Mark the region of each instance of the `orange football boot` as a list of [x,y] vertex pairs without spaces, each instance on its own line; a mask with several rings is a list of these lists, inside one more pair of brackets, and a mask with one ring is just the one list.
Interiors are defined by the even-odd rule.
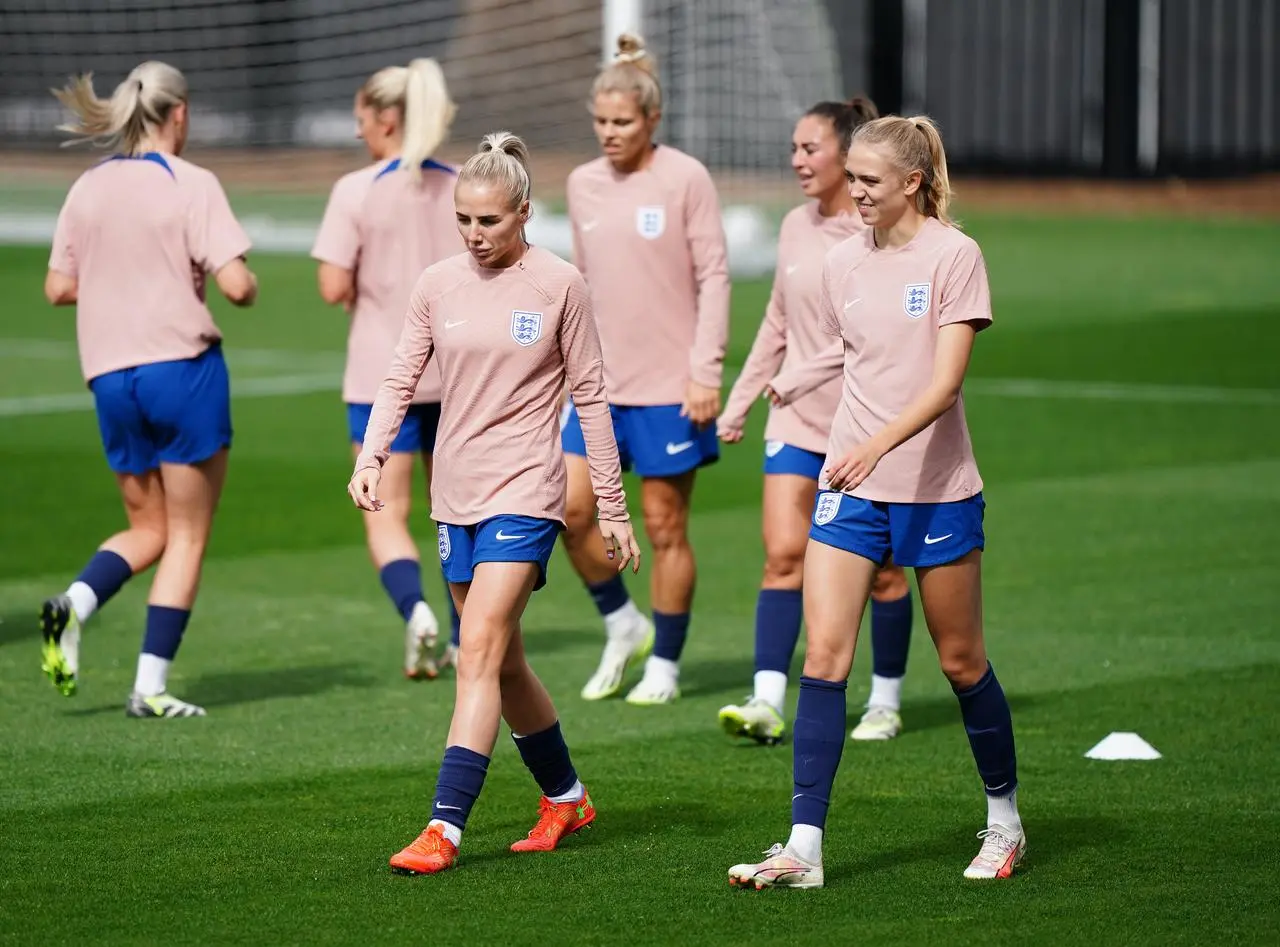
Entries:
[[396,871],[413,874],[427,874],[441,872],[454,866],[457,856],[457,847],[445,837],[442,828],[438,825],[429,825],[412,843],[390,859],[389,865]]
[[540,801],[539,819],[526,838],[516,842],[510,847],[513,852],[542,852],[554,850],[561,839],[590,825],[596,819],[596,811],[589,794],[585,790],[582,799],[576,802],[555,803],[543,795]]

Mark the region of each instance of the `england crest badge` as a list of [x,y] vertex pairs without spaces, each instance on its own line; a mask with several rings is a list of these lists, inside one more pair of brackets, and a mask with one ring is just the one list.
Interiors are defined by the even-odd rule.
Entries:
[[814,525],[823,526],[834,520],[838,512],[843,497],[842,493],[831,491],[820,493],[815,509],[814,518]]
[[538,312],[514,310],[512,314],[511,329],[512,338],[522,346],[528,346],[534,344],[541,336],[542,330],[543,314]]
[[441,561],[448,561],[451,554],[451,543],[447,525],[438,525],[438,545],[439,557]]
[[665,230],[665,206],[658,205],[656,206],[641,206],[637,208],[636,217],[637,232],[646,239],[653,240],[661,236]]
[[930,298],[931,282],[907,284],[904,290],[903,304],[904,310],[908,316],[914,319],[918,319],[928,311],[930,304]]

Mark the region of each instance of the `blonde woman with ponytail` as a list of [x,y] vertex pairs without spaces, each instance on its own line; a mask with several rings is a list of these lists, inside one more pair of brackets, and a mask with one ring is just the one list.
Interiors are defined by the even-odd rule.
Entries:
[[[845,178],[845,164],[856,128],[879,116],[872,101],[860,95],[846,102],[825,101],[815,104],[796,123],[791,144],[791,165],[808,200],[785,216],[778,239],[778,260],[770,300],[752,349],[734,385],[717,429],[725,443],[740,442],[749,411],[766,387],[791,394],[787,405],[771,409],[765,433],[763,508],[764,574],[756,605],[754,691],[744,703],[722,706],[717,719],[728,734],[772,746],[785,738],[787,682],[802,624],[802,572],[810,518],[831,428],[843,387],[836,372],[811,391],[793,391],[787,378],[827,348],[829,337],[820,329],[822,260],[831,248],[864,230]],[[889,740],[900,732],[899,693],[906,668],[913,613],[909,582],[902,567],[889,563],[878,572],[871,594],[872,689],[867,712],[850,735],[855,740]]]
[[824,264],[821,324],[842,356],[843,394],[833,424],[805,555],[803,582],[807,646],[794,732],[792,827],[789,842],[772,846],[763,862],[730,867],[730,883],[755,886],[822,887],[822,841],[833,782],[842,754],[847,681],[854,659],[857,629],[877,571],[888,559],[916,571],[923,612],[944,673],[956,694],[973,756],[987,797],[987,819],[979,852],[963,873],[969,879],[1008,879],[1026,854],[1026,839],[1018,809],[1016,752],[1009,704],[986,654],[982,621],[983,487],[969,437],[961,392],[976,334],[993,322],[985,263],[979,245],[959,230],[949,215],[951,193],[942,138],[930,118],[890,116],[866,123],[856,130],[845,167],[850,193],[867,229],[829,251]]
[[679,662],[690,624],[697,567],[688,536],[688,520],[697,471],[720,456],[715,428],[727,341],[730,292],[725,237],[716,189],[706,168],[698,160],[654,139],[662,114],[662,96],[654,60],[639,37],[623,34],[614,60],[594,80],[589,107],[603,156],[572,171],[566,187],[576,262],[590,287],[604,355],[614,429],[626,465],[641,477],[644,525],[655,554],[650,586],[653,622],[636,608],[619,576],[601,556],[593,535],[593,499],[578,414],[568,409],[562,438],[569,472],[568,524],[564,547],[603,619],[607,638],[599,666],[581,691],[583,699],[600,700],[620,693],[629,665],[647,656],[642,679],[626,694],[628,703],[644,706],[668,705],[679,697]]
[[[353,453],[360,450],[376,390],[391,359],[412,287],[424,268],[461,250],[453,214],[454,169],[432,158],[446,138],[455,113],[439,63],[431,59],[416,59],[407,66],[386,67],[371,76],[355,94],[354,113],[358,133],[374,163],[339,180],[334,187],[311,255],[318,261],[319,291],[326,303],[342,305],[351,318],[343,392]],[[419,386],[383,473],[383,495],[387,508],[379,517],[364,516],[367,547],[382,584],[405,626],[404,674],[411,679],[431,679],[452,662],[457,642],[458,618],[449,601],[452,636],[445,638],[424,596],[418,547],[408,525],[412,508],[415,456],[421,456],[428,490],[440,407],[440,380],[434,366]]]
[[488,135],[459,172],[455,192],[456,221],[467,250],[425,270],[413,291],[390,370],[379,390],[349,487],[354,503],[372,517],[385,515],[382,484],[392,442],[428,363],[438,362],[443,380],[439,448],[431,491],[441,557],[462,621],[454,711],[427,829],[389,862],[396,871],[426,875],[453,867],[469,813],[481,790],[502,720],[506,720],[521,757],[542,791],[538,821],[528,836],[511,846],[517,852],[548,851],[595,819],[597,811],[575,771],[550,697],[526,660],[519,622],[531,595],[545,584],[546,568],[565,518],[565,471],[557,436],[560,395],[568,389],[581,410],[592,488],[599,498],[596,540],[613,569],[639,568],[639,551],[629,520],[603,380],[600,347],[585,284],[575,267],[524,240],[531,193],[527,148],[517,136],[502,132]]
[[244,260],[251,246],[214,174],[180,158],[189,130],[188,88],[181,71],[161,62],[146,62],[133,69],[107,100],[97,98],[90,74],[78,77],[53,94],[76,118],[59,129],[114,153],[85,172],[71,188],[58,219],[44,292],[52,305],[75,305],[80,364],[93,397],[108,464],[117,479],[129,526],[105,541],[65,593],[45,601],[41,611],[43,669],[64,696],[78,689],[80,637],[83,625],[135,574],[158,563],[149,597],[144,637],[133,689],[125,706],[128,717],[203,717],[204,709],[167,693],[167,677],[194,606],[205,548],[225,477],[232,434],[228,376],[218,329],[204,300],[208,275],[233,305],[249,306],[256,298],[257,282]]

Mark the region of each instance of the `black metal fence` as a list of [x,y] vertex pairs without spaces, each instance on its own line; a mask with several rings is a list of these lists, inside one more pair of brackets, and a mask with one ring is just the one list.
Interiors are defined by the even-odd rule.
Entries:
[[[807,49],[834,48],[831,88],[871,93],[884,111],[928,112],[941,123],[957,170],[1121,176],[1226,174],[1280,168],[1280,0],[751,0],[649,0],[670,81],[667,138],[719,168],[773,161],[801,99],[823,84]],[[209,119],[200,126],[206,142],[242,146],[308,145],[350,137],[350,93],[374,69],[424,54],[440,57],[463,106],[458,133],[466,136],[514,121],[536,146],[592,150],[591,132],[583,114],[584,94],[600,60],[601,0],[0,0],[0,147],[51,148],[59,112],[47,90],[75,71],[94,68],[107,86],[144,57],[168,58],[189,74]],[[683,24],[697,14],[699,41],[688,42]],[[770,69],[796,76],[761,76],[761,49]]]

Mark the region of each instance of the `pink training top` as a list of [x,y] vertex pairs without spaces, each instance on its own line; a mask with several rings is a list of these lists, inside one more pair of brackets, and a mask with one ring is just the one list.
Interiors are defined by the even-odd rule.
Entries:
[[[741,428],[753,403],[780,370],[783,376],[822,354],[831,345],[831,337],[819,327],[822,293],[822,262],[830,248],[864,228],[857,213],[822,217],[815,201],[793,209],[784,218],[779,235],[778,258],[771,296],[752,348],[729,397],[721,419],[731,427]],[[838,375],[810,392],[770,411],[765,438],[815,452],[826,452],[833,417],[840,401],[841,385]]]
[[707,387],[720,388],[728,331],[730,290],[725,239],[717,194],[707,169],[695,159],[668,146],[657,146],[648,167],[630,174],[618,173],[604,156],[574,169],[567,182],[567,198],[573,233],[575,262],[589,283],[605,360],[608,390],[613,404],[632,406],[682,403],[689,379]]
[[[371,404],[391,362],[410,295],[423,269],[457,252],[463,244],[457,228],[453,198],[455,170],[431,159],[423,162],[421,182],[416,185],[395,158],[343,176],[334,186],[311,254],[314,259],[355,272],[356,299],[349,332],[343,386],[343,401],[355,404]],[[434,363],[425,373],[412,399],[416,403],[440,401],[440,374]]]
[[443,524],[471,525],[504,513],[564,521],[566,478],[559,423],[560,396],[566,385],[580,414],[592,483],[601,519],[628,520],[619,460],[604,384],[601,351],[585,283],[575,268],[548,251],[534,247],[514,266],[503,269],[484,269],[466,252],[439,262],[424,272],[413,292],[389,375],[379,389],[355,470],[384,463],[427,361],[435,354],[443,379],[443,399],[431,487],[433,519]]
[[[826,257],[823,279],[826,288],[821,326],[844,341],[843,392],[831,431],[827,460],[838,458],[880,431],[922,393],[932,380],[939,327],[967,321],[980,331],[993,321],[985,263],[977,243],[959,230],[929,217],[914,238],[900,249],[877,249],[872,228],[836,246]],[[848,493],[868,500],[910,503],[948,502],[969,498],[983,489],[965,419],[962,397],[932,424],[882,457],[873,473]]]
[[247,254],[252,244],[234,216],[217,178],[212,172],[170,154],[151,152],[134,157],[114,156],[84,172],[69,191],[57,222],[48,268],[77,279],[77,337],[83,375],[87,381],[113,371],[158,362],[194,358],[222,337],[204,300],[206,275]]

